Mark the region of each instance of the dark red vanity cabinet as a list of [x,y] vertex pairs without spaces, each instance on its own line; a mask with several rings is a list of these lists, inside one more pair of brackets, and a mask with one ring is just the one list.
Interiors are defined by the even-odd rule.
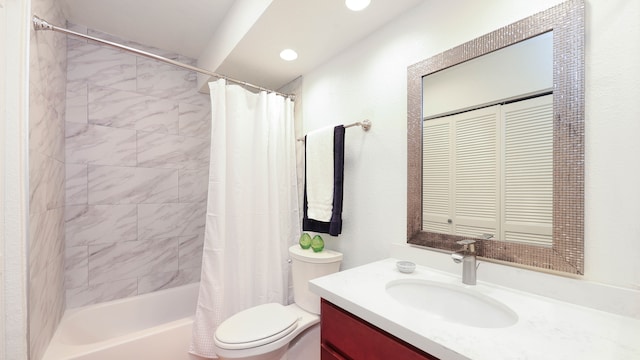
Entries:
[[359,318],[322,298],[321,309],[321,360],[328,360],[434,360],[438,359]]

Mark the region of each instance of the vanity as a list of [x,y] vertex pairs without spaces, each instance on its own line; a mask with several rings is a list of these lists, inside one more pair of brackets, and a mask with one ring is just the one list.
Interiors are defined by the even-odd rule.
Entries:
[[435,360],[436,358],[356,316],[328,301],[323,299],[321,305],[322,322],[321,327],[321,359],[326,360],[363,359],[396,359],[419,360]]
[[[640,319],[615,314],[569,303],[482,281],[482,275],[475,286],[461,284],[461,276],[418,265],[412,274],[400,273],[396,268],[397,259],[389,258],[312,280],[309,288],[322,298],[322,359],[440,359],[444,360],[545,359],[640,359]],[[418,284],[418,288],[426,284],[431,292],[436,286],[445,289],[442,301],[446,301],[448,306],[438,309],[438,303],[421,306],[429,299],[419,299],[420,291],[411,293],[410,285],[407,294],[394,293],[394,286],[400,284]],[[494,310],[502,312],[505,317],[494,321],[496,314],[483,318],[477,317]],[[406,297],[415,294],[413,302]],[[477,306],[490,306],[483,309]]]

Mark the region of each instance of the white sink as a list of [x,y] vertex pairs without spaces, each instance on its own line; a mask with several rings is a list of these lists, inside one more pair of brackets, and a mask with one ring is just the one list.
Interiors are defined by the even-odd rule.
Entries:
[[518,321],[518,315],[505,305],[489,297],[474,290],[449,284],[417,279],[400,279],[388,282],[386,286],[386,292],[397,301],[402,304],[418,310],[429,316],[452,322],[474,327],[487,328],[498,328],[511,326]]

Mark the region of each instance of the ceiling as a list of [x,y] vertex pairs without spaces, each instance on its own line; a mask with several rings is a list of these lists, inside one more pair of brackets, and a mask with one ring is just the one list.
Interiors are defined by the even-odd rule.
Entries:
[[[69,21],[132,41],[170,51],[199,60],[198,65],[211,71],[271,89],[277,89],[305,73],[312,70],[404,12],[417,5],[424,0],[373,0],[368,8],[359,12],[349,11],[344,4],[343,0],[98,0],[59,0]],[[280,59],[279,52],[286,48],[293,48],[299,55],[298,59],[290,62]]]

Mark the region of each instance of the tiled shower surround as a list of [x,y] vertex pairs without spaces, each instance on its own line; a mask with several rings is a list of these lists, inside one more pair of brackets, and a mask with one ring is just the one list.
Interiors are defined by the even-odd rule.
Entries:
[[[40,360],[54,332],[65,309],[64,268],[64,184],[65,177],[64,158],[65,85],[66,65],[66,38],[57,34],[32,31],[30,35],[29,76],[29,244],[28,248],[29,260],[29,299],[28,303],[29,339],[29,359]],[[31,5],[32,12],[53,22],[62,23],[64,18],[56,2],[52,0],[32,0]]]
[[[65,139],[66,193],[65,222],[65,281],[67,308],[75,307],[144,293],[198,281],[200,276],[206,205],[210,139],[210,103],[208,95],[197,92],[195,73],[91,42],[69,38],[67,45],[67,98]],[[138,48],[183,62],[194,63],[191,59],[149,48],[69,24],[73,30]]]

